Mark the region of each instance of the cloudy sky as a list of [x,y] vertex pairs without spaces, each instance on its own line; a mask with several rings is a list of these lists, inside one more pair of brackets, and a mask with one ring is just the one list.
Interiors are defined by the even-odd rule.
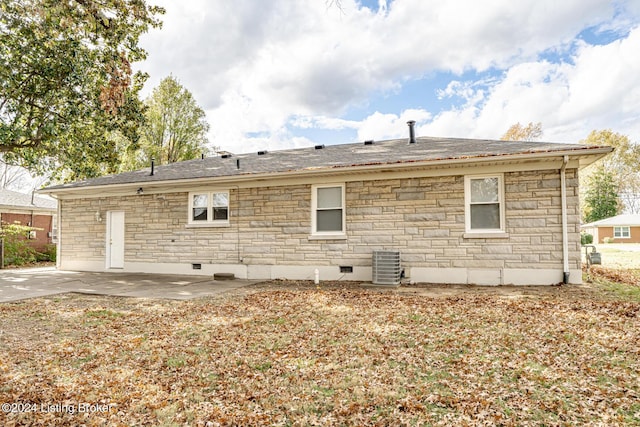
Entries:
[[612,129],[640,142],[640,0],[340,0],[340,8],[330,5],[331,0],[147,0],[167,8],[162,29],[151,30],[140,42],[150,56],[136,67],[151,74],[143,92],[146,97],[162,78],[172,74],[190,91],[207,114],[211,127],[209,143],[235,153],[309,146],[317,143],[332,144],[408,136],[406,120],[416,120],[418,136],[444,136],[497,139],[514,123],[542,122],[545,141],[578,142],[595,129]]

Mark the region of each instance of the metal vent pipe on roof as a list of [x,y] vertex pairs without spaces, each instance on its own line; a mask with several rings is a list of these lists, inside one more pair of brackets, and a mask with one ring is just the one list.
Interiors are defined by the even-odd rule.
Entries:
[[152,156],[151,161],[151,170],[150,175],[153,176],[154,174],[154,168],[155,164],[154,163],[155,160]]
[[415,121],[413,120],[411,120],[407,122],[407,124],[409,127],[409,138],[408,142],[409,144],[413,144],[416,143],[415,134]]

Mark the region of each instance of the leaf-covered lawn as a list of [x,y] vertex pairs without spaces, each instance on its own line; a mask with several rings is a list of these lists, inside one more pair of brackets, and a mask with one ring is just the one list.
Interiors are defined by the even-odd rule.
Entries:
[[602,296],[601,292],[562,287],[521,295],[470,292],[444,296],[379,291],[350,286],[279,288],[274,285],[227,297],[183,302],[72,295],[0,305],[0,403],[10,403],[16,412],[0,412],[1,425],[311,425],[640,425],[640,304]]

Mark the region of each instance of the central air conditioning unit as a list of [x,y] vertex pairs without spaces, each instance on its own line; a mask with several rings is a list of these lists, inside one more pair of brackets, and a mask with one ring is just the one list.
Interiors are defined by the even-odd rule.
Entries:
[[402,273],[401,268],[400,255],[400,251],[373,251],[373,269],[372,280],[373,284],[388,285],[398,285],[400,282]]

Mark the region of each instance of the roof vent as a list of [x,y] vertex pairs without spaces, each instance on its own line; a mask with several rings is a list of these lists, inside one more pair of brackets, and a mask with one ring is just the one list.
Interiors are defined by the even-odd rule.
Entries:
[[267,154],[269,152],[266,150],[260,150],[262,151],[258,151],[257,154],[258,155],[260,156],[263,155]]
[[374,140],[365,140],[364,143],[364,145],[372,145],[374,144]]
[[323,144],[318,144],[320,145],[315,145],[314,149],[315,148],[317,150],[325,148],[325,145]]
[[232,156],[232,154],[230,153],[224,153],[226,154],[222,154],[221,158],[231,158]]
[[411,120],[407,122],[407,124],[409,127],[409,138],[408,142],[409,144],[413,144],[416,143],[415,134],[415,121],[413,120]]

